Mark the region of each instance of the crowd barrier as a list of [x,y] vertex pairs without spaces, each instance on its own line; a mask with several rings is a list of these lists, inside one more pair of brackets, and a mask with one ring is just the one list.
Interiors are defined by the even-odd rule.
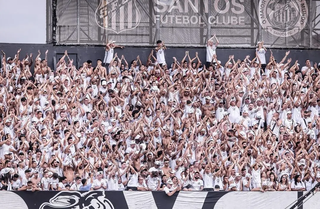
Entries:
[[[114,191],[92,191],[88,192],[66,191],[56,191],[18,192],[0,191],[0,208],[5,209],[55,209],[59,208],[68,209],[81,209],[79,208],[93,209],[97,208],[102,209],[171,209],[169,208],[178,209],[255,209],[284,209],[303,195],[303,192],[215,192],[176,192],[173,196],[169,197],[163,192]],[[320,193],[317,193],[299,208],[308,209],[320,208]]]

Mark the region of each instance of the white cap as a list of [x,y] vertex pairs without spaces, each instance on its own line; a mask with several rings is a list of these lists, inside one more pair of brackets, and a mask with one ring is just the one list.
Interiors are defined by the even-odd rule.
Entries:
[[305,165],[305,159],[301,159],[299,163],[299,165]]
[[170,179],[168,179],[167,181],[167,185],[168,184],[172,185],[173,183],[174,182]]
[[134,140],[133,139],[130,143],[130,145],[135,145],[136,144]]
[[243,131],[240,131],[239,135],[243,137],[247,136],[245,135],[247,134]]
[[79,133],[76,133],[76,135],[78,138],[81,137],[81,133],[77,132]]
[[155,165],[160,165],[160,161],[155,161]]
[[136,135],[135,139],[140,139],[142,137],[139,135],[140,134]]
[[249,134],[255,135],[254,131],[250,130],[246,132]]

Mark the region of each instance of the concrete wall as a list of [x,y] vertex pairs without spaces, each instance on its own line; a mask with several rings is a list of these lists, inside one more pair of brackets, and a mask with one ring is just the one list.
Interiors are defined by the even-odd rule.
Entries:
[[[47,49],[49,50],[48,57],[48,63],[52,68],[53,64],[53,59],[55,56],[58,60],[62,56],[65,50],[68,50],[70,57],[78,60],[73,62],[78,66],[82,65],[82,63],[89,59],[95,63],[98,58],[103,59],[104,55],[104,46],[55,46],[48,44],[14,44],[0,43],[0,49],[6,52],[7,56],[14,56],[17,50],[21,47],[21,57],[26,55],[26,53],[32,53],[36,57],[38,49],[42,52],[41,58],[44,58],[44,54]],[[172,57],[176,57],[180,62],[184,55],[185,51],[190,51],[191,57],[195,56],[195,52],[198,51],[200,59],[205,63],[205,47],[199,48],[188,48],[178,47],[172,48],[168,47],[166,51],[166,60],[169,65],[172,61]],[[246,55],[250,55],[252,59],[255,55],[255,49],[251,48],[218,48],[217,51],[218,57],[224,64],[228,59],[229,55],[234,55],[236,59],[243,59]],[[129,62],[137,57],[137,55],[140,55],[141,61],[145,63],[152,47],[133,47],[127,46],[123,49],[115,49],[119,56],[124,55]],[[320,50],[300,49],[291,49],[290,56],[294,62],[299,59],[299,63],[303,66],[307,58],[314,62],[320,62]],[[281,60],[288,49],[272,49],[272,51],[277,60]],[[270,55],[270,49],[267,53],[267,59]]]

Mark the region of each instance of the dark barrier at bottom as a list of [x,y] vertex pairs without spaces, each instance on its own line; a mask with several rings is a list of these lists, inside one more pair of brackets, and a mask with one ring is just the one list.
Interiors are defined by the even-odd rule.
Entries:
[[[299,195],[301,196],[303,192],[266,192],[264,193],[258,192],[178,192],[170,197],[163,192],[114,191],[98,191],[82,192],[72,191],[68,192],[64,191],[58,192],[54,191],[22,192],[18,192],[0,191],[0,208],[3,209],[54,209],[60,208],[67,209],[78,209],[82,208],[89,209],[93,209],[97,208],[102,209],[151,209],[155,208],[164,209],[182,209],[186,208],[195,209],[241,209],[245,208],[274,209],[284,209],[293,202],[296,201]],[[303,204],[303,209],[309,209],[320,208],[320,193],[316,193],[310,200]]]

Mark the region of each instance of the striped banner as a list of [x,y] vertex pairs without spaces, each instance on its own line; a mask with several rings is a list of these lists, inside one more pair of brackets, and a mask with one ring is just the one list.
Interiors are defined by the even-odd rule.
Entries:
[[[303,195],[303,192],[216,192],[177,192],[170,197],[163,192],[150,192],[128,191],[92,191],[88,192],[68,191],[60,191],[62,192],[51,191],[27,192],[29,191],[17,192],[0,191],[0,208],[9,209],[49,209],[58,208],[62,209],[87,208],[112,209],[171,209],[169,208],[178,209],[188,208],[193,209],[253,209],[284,209]],[[303,204],[303,209],[309,209],[320,208],[320,193],[315,193],[308,201]]]

